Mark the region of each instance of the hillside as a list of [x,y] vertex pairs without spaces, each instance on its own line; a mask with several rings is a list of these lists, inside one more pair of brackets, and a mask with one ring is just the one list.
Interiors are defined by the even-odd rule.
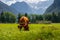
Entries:
[[11,12],[15,14],[18,13],[17,10],[16,10],[13,8],[0,1],[0,14],[2,11],[6,11]]
[[60,0],[54,0],[54,3],[50,6],[49,6],[45,12],[46,13],[58,12],[60,12]]
[[16,3],[11,5],[11,7],[15,8],[19,13],[32,13],[32,10],[30,6],[25,2],[16,2]]

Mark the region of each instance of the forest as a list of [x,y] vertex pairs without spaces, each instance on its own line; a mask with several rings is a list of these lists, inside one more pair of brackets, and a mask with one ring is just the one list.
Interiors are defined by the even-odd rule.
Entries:
[[18,15],[16,15],[10,12],[1,12],[0,17],[0,23],[18,23],[18,21],[21,17],[25,15],[25,14],[28,15],[28,16],[30,23],[60,23],[60,12],[56,13],[55,12],[51,13],[47,14],[49,13],[43,14],[34,14],[22,13],[18,13]]

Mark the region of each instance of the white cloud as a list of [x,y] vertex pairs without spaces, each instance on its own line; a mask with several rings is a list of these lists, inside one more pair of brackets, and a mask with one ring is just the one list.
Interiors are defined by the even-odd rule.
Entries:
[[16,2],[17,1],[14,0],[6,2],[6,4],[11,5],[11,4]]
[[48,1],[46,0],[27,0],[27,2],[33,3],[37,3],[41,1]]
[[48,0],[40,0],[43,1],[50,1]]
[[0,0],[1,1],[9,5],[11,5],[11,4],[16,2],[17,1],[21,2],[24,1],[28,3],[37,3],[41,1],[49,1],[47,0]]
[[12,5],[11,4],[16,2],[16,0],[0,0],[1,1],[8,5]]
[[32,3],[36,3],[40,1],[38,0],[27,0],[26,2]]
[[17,1],[21,1],[19,2],[24,1],[28,3],[37,3],[41,1],[49,1],[47,0],[15,0]]

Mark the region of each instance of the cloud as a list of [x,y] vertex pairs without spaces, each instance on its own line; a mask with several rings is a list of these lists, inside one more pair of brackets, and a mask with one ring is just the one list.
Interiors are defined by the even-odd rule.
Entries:
[[10,4],[17,2],[14,0],[12,1],[5,2],[7,3],[5,4],[12,5]]
[[11,5],[11,4],[16,2],[17,1],[21,2],[24,1],[28,3],[37,3],[41,1],[49,1],[47,0],[0,0],[3,2],[9,5]]
[[0,0],[3,2],[14,1],[12,0]]
[[49,1],[47,0],[15,0],[17,1],[21,1],[19,2],[24,1],[28,3],[37,3],[41,1]]
[[48,0],[40,0],[43,1],[50,1]]
[[16,2],[16,0],[0,0],[1,1],[8,5],[12,5],[11,4]]
[[24,1],[28,3],[38,3],[40,1],[49,1],[47,0],[0,0],[3,2],[7,4],[8,3],[9,4],[13,3],[17,1],[21,2]]

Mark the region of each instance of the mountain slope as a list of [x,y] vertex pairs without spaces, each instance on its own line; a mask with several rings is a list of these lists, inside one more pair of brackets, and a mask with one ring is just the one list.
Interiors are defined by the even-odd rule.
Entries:
[[2,11],[6,11],[14,13],[14,14],[18,13],[15,9],[11,7],[0,1],[0,14]]
[[33,13],[42,14],[44,13],[47,8],[48,7],[54,2],[51,0],[48,1],[43,1],[36,3],[29,3],[29,4],[32,8],[33,9]]
[[58,12],[60,12],[60,0],[54,0],[54,2],[50,7],[49,6],[45,12],[46,13]]
[[25,2],[16,2],[16,3],[11,5],[11,7],[15,8],[18,12],[23,13],[32,13],[32,10],[30,6]]

